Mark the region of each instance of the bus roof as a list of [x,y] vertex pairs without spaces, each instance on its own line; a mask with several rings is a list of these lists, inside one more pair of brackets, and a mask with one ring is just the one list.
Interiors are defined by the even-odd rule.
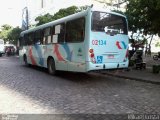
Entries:
[[54,25],[69,21],[70,20],[85,16],[85,14],[86,16],[89,10],[91,11],[95,11],[106,12],[112,14],[113,14],[127,18],[123,15],[115,12],[112,12],[105,9],[99,8],[91,8],[90,10],[90,6],[87,10],[80,12],[67,16],[60,19],[58,19],[54,21],[52,21],[48,23],[38,26],[34,28],[28,29],[30,30],[26,30],[22,32],[21,32],[20,36],[22,36],[26,33],[33,32],[37,30],[43,29],[51,26]]

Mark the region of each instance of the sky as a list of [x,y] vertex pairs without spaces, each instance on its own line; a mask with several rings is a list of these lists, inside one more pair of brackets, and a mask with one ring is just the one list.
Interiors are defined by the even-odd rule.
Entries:
[[0,17],[1,15],[0,20],[0,26],[4,24],[8,24],[14,27],[19,26],[21,26],[22,10],[24,7],[24,0],[0,0]]
[[[77,6],[82,6],[87,5],[96,4],[97,7],[98,5],[99,7],[100,3],[96,2],[93,0],[43,0],[45,5],[43,5],[48,7],[44,7],[43,11],[41,8],[41,10],[39,9],[41,5],[41,4],[40,0],[26,0],[28,1],[27,3],[29,10],[29,11],[33,11],[28,13],[31,15],[29,15],[30,17],[30,21],[33,22],[35,18],[35,16],[42,14],[48,13],[48,12],[52,14],[53,14],[58,11],[58,10],[62,8],[66,8],[74,5]],[[46,1],[48,2],[45,2]]]
[[42,10],[40,6],[41,6],[41,0],[0,0],[0,26],[2,26],[4,24],[8,24],[14,27],[19,26],[21,27],[22,23],[22,9],[27,6],[29,11],[29,22],[35,24],[35,18],[43,13],[49,13],[47,12],[53,13],[57,12],[60,8],[66,8],[73,5],[77,6],[81,6],[94,4],[96,7],[100,7],[105,6],[94,0],[43,0],[47,7]]
[[[32,16],[37,16],[39,12],[36,8],[38,7],[37,4],[38,2],[39,4],[40,0],[0,0],[0,26],[2,26],[4,24],[8,24],[14,27],[19,26],[21,27],[22,21],[22,9],[26,6],[28,6],[29,10],[30,18],[31,16],[31,21],[35,21],[34,20],[35,17]],[[58,9],[63,8],[70,7],[68,6],[74,5],[79,6],[87,4],[91,4],[92,3],[91,1],[93,0],[49,0],[53,2],[52,3],[53,7],[50,8],[54,10],[52,11],[58,11]],[[44,9],[44,11],[48,11],[46,10]]]

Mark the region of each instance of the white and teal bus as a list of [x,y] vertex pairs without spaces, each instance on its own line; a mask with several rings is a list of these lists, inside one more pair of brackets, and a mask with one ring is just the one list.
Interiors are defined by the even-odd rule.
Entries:
[[83,72],[87,72],[97,70],[115,69],[126,68],[128,67],[128,44],[129,40],[128,39],[127,22],[126,17],[120,14],[113,12],[108,12],[104,10],[99,10],[92,8],[88,8],[87,10],[65,17],[39,26],[22,32],[20,35],[20,48],[19,55],[21,60],[26,64],[30,64],[47,68],[50,74],[56,74],[56,71],[64,71]]
[[0,39],[0,57],[1,57],[3,53],[4,55],[4,40]]

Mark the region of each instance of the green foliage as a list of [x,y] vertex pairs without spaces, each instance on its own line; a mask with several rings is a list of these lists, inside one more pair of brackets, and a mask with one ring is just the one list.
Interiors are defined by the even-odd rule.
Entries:
[[160,42],[157,42],[155,45],[155,47],[160,47]]
[[59,19],[67,16],[81,11],[87,9],[87,6],[82,6],[78,8],[77,6],[72,6],[70,7],[61,9],[53,15],[51,15],[48,13],[44,15],[40,16],[39,16],[34,20],[38,22],[36,25],[37,26],[44,24],[48,22],[52,22],[51,21]]
[[9,32],[14,28],[12,26],[5,24],[1,26],[0,37],[2,39],[5,41],[9,40],[8,39],[8,36]]
[[0,39],[3,39],[5,42],[10,41],[8,42],[16,45],[19,37],[20,32],[22,31],[19,27],[13,28],[12,26],[5,24],[6,25],[2,25],[0,33]]
[[55,19],[53,20],[59,19],[66,16],[76,13],[78,11],[78,7],[74,6],[72,6],[67,8],[61,9],[56,13],[55,13],[53,17]]
[[2,31],[4,30],[8,31],[6,30],[11,30],[13,27],[7,24],[5,24],[1,26]]
[[19,38],[19,36],[22,31],[23,30],[18,27],[17,27],[15,28],[14,28],[10,31],[8,35],[8,39],[11,41],[9,42],[16,45]]
[[39,16],[34,20],[39,22],[37,23],[36,27],[37,26],[44,24],[48,22],[52,22],[50,21],[54,20],[52,14],[51,16],[48,12],[47,14]]
[[[128,21],[129,25],[128,23],[129,30],[132,34],[130,38],[136,40],[140,41],[143,40],[143,44],[146,44],[146,48],[148,48],[148,51],[151,51],[151,44],[153,39],[153,35],[157,35],[156,34],[160,35],[160,14],[159,16],[160,10],[160,1],[158,0],[127,0],[128,4],[127,5],[127,9],[125,14],[126,14]],[[150,40],[150,42],[148,44],[147,42],[149,38]],[[136,37],[132,37],[135,35],[136,35]],[[146,35],[150,35],[149,37]]]
[[128,0],[129,4],[128,3],[126,13],[129,23],[129,30],[136,32],[137,30],[141,30],[141,33],[142,31],[144,35],[151,34],[159,34],[160,36],[160,19],[159,12],[160,14],[160,9],[159,4],[160,6],[160,1],[158,0]]

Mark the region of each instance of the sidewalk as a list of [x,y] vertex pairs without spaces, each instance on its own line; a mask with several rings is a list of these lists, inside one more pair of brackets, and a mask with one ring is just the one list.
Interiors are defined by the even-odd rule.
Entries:
[[154,84],[159,84],[160,86],[160,73],[158,74],[156,74],[152,73],[152,67],[148,67],[145,69],[139,70],[139,69],[137,70],[132,68],[131,67],[129,71],[123,70],[109,71],[101,73],[105,75],[109,75],[111,76],[123,78],[127,79],[140,81]]
[[146,69],[139,70],[139,69],[137,70],[133,68],[135,67],[129,67],[130,71],[121,70],[111,71],[104,72],[101,74],[108,75],[118,77],[127,79],[140,81],[154,84],[159,84],[160,86],[160,71],[158,74],[154,74],[152,71],[152,66],[154,65],[158,65],[156,64],[160,65],[160,60],[154,61],[156,60],[153,60],[152,56],[150,57],[144,57],[144,62],[146,62]]

